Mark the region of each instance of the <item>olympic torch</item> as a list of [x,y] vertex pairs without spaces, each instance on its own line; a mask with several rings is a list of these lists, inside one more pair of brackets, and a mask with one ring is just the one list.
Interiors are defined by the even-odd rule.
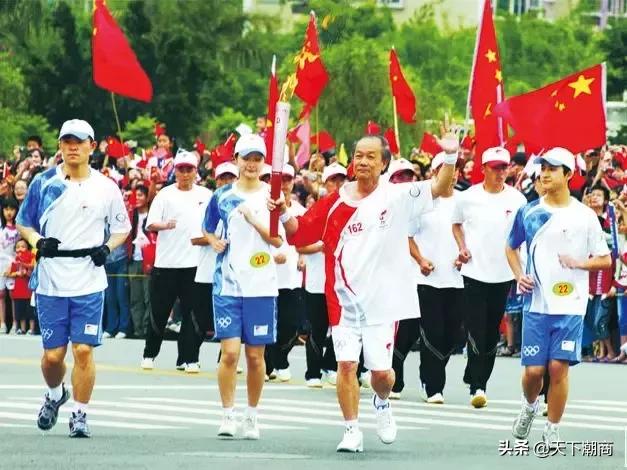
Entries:
[[[282,178],[282,171],[284,163],[284,151],[286,142],[288,127],[290,108],[290,103],[283,101],[279,101],[276,105],[276,112],[274,124],[273,152],[272,157],[271,192],[271,199],[276,200],[280,197]],[[279,211],[276,209],[270,213],[270,236],[274,237],[278,236],[278,229]]]

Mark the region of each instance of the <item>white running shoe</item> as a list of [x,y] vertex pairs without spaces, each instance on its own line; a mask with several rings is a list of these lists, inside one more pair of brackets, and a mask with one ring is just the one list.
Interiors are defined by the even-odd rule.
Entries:
[[528,438],[535,417],[538,409],[538,402],[536,401],[533,406],[529,406],[523,395],[521,409],[518,416],[513,423],[512,434],[516,439],[525,440]]
[[440,393],[435,393],[435,394],[427,398],[426,402],[429,404],[442,404],[444,403],[444,399],[442,394]]
[[225,414],[223,417],[222,422],[219,428],[218,433],[218,437],[224,439],[230,439],[234,438],[237,432],[238,425],[236,419],[235,414]]
[[177,364],[175,367],[176,370],[181,371],[185,371],[187,363],[183,363],[181,364]]
[[367,371],[360,374],[360,377],[361,387],[365,389],[370,389],[371,387],[371,375],[370,371]]
[[388,398],[391,400],[400,400],[401,398],[401,393],[399,392],[395,392],[391,391]]
[[244,369],[243,368],[243,367],[238,364],[236,368],[236,373],[238,374],[242,374]]
[[419,389],[418,388],[418,393],[420,398],[423,402],[427,402],[428,398],[426,391],[426,387],[424,383],[421,383]]
[[291,373],[289,369],[290,368],[286,369],[277,369],[276,372],[276,378],[281,382],[287,382],[291,380]]
[[337,452],[348,452],[350,453],[363,452],[363,433],[359,429],[355,427],[346,428],[341,442],[338,445],[336,449]]
[[627,355],[627,342],[622,345],[621,344],[620,351],[623,353]]
[[487,398],[485,392],[481,389],[477,389],[474,395],[471,396],[470,404],[475,408],[482,408],[486,406],[487,406]]
[[119,332],[115,335],[115,339],[125,339],[127,337],[126,333],[122,332]]
[[200,371],[200,366],[198,362],[194,362],[196,363],[189,363],[185,364],[185,373],[192,374],[198,374]]
[[256,416],[245,416],[242,423],[242,431],[244,439],[253,440],[258,440],[260,437],[260,433],[258,425]]
[[105,331],[102,336],[103,339],[108,339],[112,338],[112,335],[109,333]]
[[0,334],[8,334],[8,329],[6,325],[4,324],[0,324]]
[[330,385],[335,386],[336,386],[337,380],[337,372],[335,371],[330,370],[328,371],[324,371],[323,374],[323,380]]
[[547,447],[551,449],[555,449],[559,447],[561,440],[559,434],[558,424],[552,423],[547,421],[542,435],[542,439]]
[[141,362],[141,368],[145,370],[153,370],[154,368],[154,358],[143,358]]
[[377,407],[375,404],[376,400],[376,395],[373,395],[373,406],[375,406],[375,410],[377,423],[377,435],[384,444],[390,444],[395,441],[397,433],[397,428],[391,409],[389,402],[384,406]]
[[322,388],[323,386],[321,379],[316,378],[306,379],[306,386],[309,388]]

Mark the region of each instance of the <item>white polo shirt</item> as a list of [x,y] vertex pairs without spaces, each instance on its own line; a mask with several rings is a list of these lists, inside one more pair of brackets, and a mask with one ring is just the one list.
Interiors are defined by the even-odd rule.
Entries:
[[512,187],[506,185],[500,193],[489,193],[484,190],[483,184],[477,184],[460,193],[456,199],[456,203],[452,218],[452,224],[462,224],[465,236],[466,245],[472,256],[468,263],[462,265],[461,275],[486,283],[500,283],[513,280],[513,275],[505,255],[505,246],[516,212],[527,202],[524,196]]
[[147,227],[154,223],[162,223],[172,220],[176,220],[176,227],[173,229],[157,231],[156,253],[155,268],[188,268],[198,266],[200,248],[191,244],[191,235],[198,222],[198,212],[200,207],[208,202],[211,197],[211,191],[204,187],[193,184],[191,191],[180,191],[175,183],[162,189],[155,197],[150,208],[147,220]]
[[[298,270],[298,265],[299,255],[295,247],[285,241],[280,248],[276,249],[275,253],[281,253],[287,256],[286,262],[282,264],[277,264],[278,289],[294,289],[302,287],[303,281],[302,272]],[[287,212],[294,217],[300,216],[305,213],[305,209],[298,201],[292,201],[290,206],[287,208]]]

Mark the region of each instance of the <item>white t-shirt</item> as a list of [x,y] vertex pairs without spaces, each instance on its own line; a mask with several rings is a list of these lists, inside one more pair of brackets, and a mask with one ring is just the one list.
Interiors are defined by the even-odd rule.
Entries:
[[347,193],[356,183],[347,183],[339,191],[321,199],[299,218],[299,230],[290,237],[290,242],[298,246],[307,246],[321,239],[325,243],[326,271],[325,294],[328,308],[330,325],[355,326],[384,324],[407,318],[419,317],[420,313],[416,288],[415,265],[409,254],[408,241],[411,220],[432,209],[433,203],[430,181],[424,182],[392,184],[380,181],[376,189],[362,200],[353,200]]
[[510,247],[517,248],[526,240],[528,253],[527,272],[534,278],[535,284],[531,297],[526,296],[525,311],[547,314],[585,315],[588,301],[589,274],[586,270],[562,268],[557,255],[568,255],[577,260],[584,260],[592,256],[603,256],[611,254],[595,212],[572,197],[568,207],[558,208],[547,205],[544,198],[531,202],[518,211],[508,241]]
[[434,269],[428,276],[424,276],[418,268],[418,284],[431,286],[437,288],[463,288],[463,279],[461,273],[453,266],[459,251],[451,230],[451,223],[453,212],[455,208],[455,199],[459,196],[456,191],[453,196],[446,198],[440,197],[434,201],[434,210],[424,214],[417,219],[414,228],[410,234],[414,236],[414,240],[418,246],[421,254],[433,264]]
[[[46,237],[53,237],[61,241],[59,250],[71,250],[97,247],[105,243],[105,230],[107,226],[111,234],[130,233],[131,226],[120,190],[113,181],[96,171],[91,170],[88,178],[80,183],[64,179],[62,166],[58,166],[54,176],[46,182],[56,185],[64,190],[41,215],[39,220],[40,234]],[[36,293],[49,296],[74,297],[103,291],[107,286],[107,279],[104,267],[96,267],[89,256],[79,258],[41,258],[37,264],[38,282]],[[22,219],[18,215],[18,223],[31,227],[30,221]],[[42,189],[39,184],[32,184],[28,192]],[[27,213],[29,203],[25,200],[23,207]]]
[[306,291],[313,294],[324,294],[325,290],[325,260],[323,252],[319,252],[305,256],[306,264],[305,287]]
[[133,248],[133,253],[132,257],[133,261],[143,261],[142,247],[149,243],[148,237],[145,234],[143,230],[144,225],[143,225],[148,215],[148,211],[143,213],[138,213],[138,217],[136,237],[132,242]]
[[9,268],[14,259],[16,254],[15,247],[16,243],[20,239],[20,235],[15,225],[11,226],[5,226],[0,229],[0,276],[3,276],[5,271]]
[[464,230],[466,245],[472,256],[468,263],[462,265],[461,275],[486,283],[498,283],[510,281],[514,278],[505,255],[505,244],[518,208],[526,204],[526,199],[522,194],[513,188],[506,185],[500,193],[489,193],[484,190],[483,184],[477,184],[460,193],[456,199],[456,204],[452,219],[452,224],[461,223]]
[[[295,247],[284,241],[281,247],[277,248],[274,254],[282,253],[287,256],[286,262],[282,264],[277,264],[278,289],[294,289],[302,287],[303,281],[302,273],[298,269],[298,263],[299,255]],[[291,206],[287,208],[287,212],[294,217],[300,216],[307,211],[299,202],[292,200]]]
[[[222,221],[228,243],[225,251],[217,256],[213,290],[214,295],[245,297],[257,297],[278,296],[277,270],[272,254],[276,248],[264,241],[255,228],[250,225],[238,209],[243,203],[263,225],[268,227],[270,215],[266,204],[270,193],[270,186],[264,183],[256,192],[245,192],[238,189],[236,184],[228,184],[216,190],[208,205],[203,222],[203,229],[209,233],[215,233],[218,228],[218,223]],[[279,235],[285,238],[283,226],[279,222]]]
[[[200,283],[212,284],[215,271],[215,269],[217,254],[210,245],[197,246],[199,247],[199,255],[198,266],[196,271],[195,282]],[[202,225],[208,202],[200,206],[197,216],[199,221],[195,225],[191,237],[192,239],[199,238],[204,238],[204,234],[202,230]],[[217,236],[221,236],[222,232],[222,224],[221,220],[216,231]]]
[[198,213],[199,207],[206,203],[211,197],[211,191],[204,187],[195,185],[188,191],[180,191],[175,183],[162,189],[153,200],[147,219],[147,227],[154,223],[161,223],[176,219],[176,225],[174,229],[158,231],[156,246],[156,253],[155,268],[188,268],[197,266],[199,258],[199,247],[191,245],[191,234],[198,222]]

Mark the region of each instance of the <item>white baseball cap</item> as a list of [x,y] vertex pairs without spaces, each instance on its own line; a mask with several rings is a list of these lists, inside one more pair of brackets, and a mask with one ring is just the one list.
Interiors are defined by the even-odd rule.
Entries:
[[272,167],[268,164],[264,164],[261,171],[259,176],[260,178],[267,175],[271,175],[272,171]]
[[287,175],[292,177],[293,179],[295,175],[295,171],[293,166],[291,165],[286,163],[283,167],[282,172],[283,175]]
[[67,136],[74,136],[81,140],[85,140],[89,138],[94,139],[94,131],[91,125],[84,120],[76,119],[70,119],[72,120],[65,121],[62,126],[59,135],[59,140]]
[[179,150],[176,155],[174,161],[174,166],[175,168],[183,166],[191,166],[197,169],[198,163],[198,159],[196,155],[191,152],[184,150]]
[[560,147],[554,147],[535,159],[534,163],[538,164],[547,163],[552,166],[566,166],[571,171],[575,170],[576,165],[575,160],[575,156],[568,150],[564,148]]
[[252,153],[260,153],[265,159],[266,153],[266,148],[265,143],[262,137],[256,134],[247,134],[241,136],[237,141],[235,146],[234,153],[238,156],[245,158]]
[[322,175],[322,181],[324,184],[327,180],[329,178],[336,175],[340,175],[347,176],[347,171],[345,167],[338,163],[334,162],[324,168]]
[[239,170],[237,166],[231,162],[224,162],[216,167],[215,172],[215,179],[225,174],[231,174],[238,178],[239,174]]
[[389,163],[388,174],[390,178],[395,174],[404,171],[410,171],[413,173],[415,173],[413,165],[407,160],[403,158],[394,159]]
[[508,150],[502,147],[493,147],[485,150],[482,155],[482,165],[486,164],[491,167],[495,167],[503,165],[509,165],[511,159],[510,154]]

